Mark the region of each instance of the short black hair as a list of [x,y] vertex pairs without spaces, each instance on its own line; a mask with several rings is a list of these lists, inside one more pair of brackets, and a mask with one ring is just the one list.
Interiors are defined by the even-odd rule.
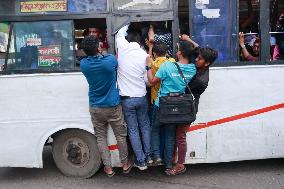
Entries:
[[205,47],[207,48],[200,48],[199,50],[199,54],[203,57],[205,61],[210,63],[209,66],[215,62],[215,61],[218,57],[218,52],[215,50],[211,48]]
[[195,52],[194,51],[193,47],[191,43],[187,41],[180,41],[179,44],[179,49],[178,49],[181,53],[184,58],[188,59],[188,61],[191,61],[192,59],[192,54],[193,56]]
[[99,43],[99,39],[93,36],[86,36],[83,40],[81,44],[82,49],[83,49],[87,56],[93,56],[97,54],[98,53]]
[[129,42],[136,42],[140,44],[141,42],[141,37],[139,33],[134,31],[131,31],[131,33],[130,31],[126,37],[126,40]]
[[165,56],[168,52],[169,48],[168,47],[165,43],[160,42],[156,42],[154,45],[153,49],[153,53],[156,53],[158,57],[159,56]]

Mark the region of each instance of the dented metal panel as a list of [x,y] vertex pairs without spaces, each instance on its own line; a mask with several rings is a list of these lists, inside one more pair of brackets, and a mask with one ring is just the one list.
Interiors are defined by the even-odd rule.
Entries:
[[122,11],[135,10],[157,10],[170,9],[171,7],[171,0],[121,0],[117,1],[113,1],[113,4],[114,10]]

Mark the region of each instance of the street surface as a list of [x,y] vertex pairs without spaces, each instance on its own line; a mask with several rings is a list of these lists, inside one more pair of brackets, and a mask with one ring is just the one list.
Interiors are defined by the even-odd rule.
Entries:
[[44,156],[44,169],[7,168],[0,168],[0,189],[87,189],[141,189],[145,188],[164,189],[173,188],[175,189],[184,188],[188,189],[193,188],[218,189],[225,189],[229,188],[236,189],[273,189],[284,188],[284,159],[277,159],[228,163],[191,165],[187,166],[188,172],[184,175],[174,177],[170,177],[163,174],[161,167],[152,167],[148,170],[141,172],[136,168],[134,168],[129,175],[122,174],[120,169],[115,169],[117,174],[113,178],[109,178],[104,174],[102,170],[90,179],[85,179],[69,178],[64,176],[59,172],[54,163],[52,157],[50,147],[45,149]]

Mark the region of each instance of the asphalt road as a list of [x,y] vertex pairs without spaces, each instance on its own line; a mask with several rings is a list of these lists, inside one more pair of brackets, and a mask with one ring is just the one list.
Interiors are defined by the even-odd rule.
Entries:
[[44,153],[44,169],[7,168],[0,168],[0,189],[47,189],[51,188],[56,189],[128,189],[136,188],[134,189],[152,188],[156,189],[179,188],[200,188],[217,189],[221,188],[252,189],[270,188],[273,189],[284,188],[284,159],[277,159],[241,162],[230,163],[208,164],[191,165],[187,166],[188,172],[184,175],[174,177],[170,177],[163,174],[162,167],[153,167],[143,172],[139,171],[135,167],[128,176],[121,173],[120,169],[116,169],[117,174],[113,178],[109,178],[104,174],[102,170],[90,179],[85,179],[69,178],[62,175],[57,169],[53,161],[50,149],[48,147]]

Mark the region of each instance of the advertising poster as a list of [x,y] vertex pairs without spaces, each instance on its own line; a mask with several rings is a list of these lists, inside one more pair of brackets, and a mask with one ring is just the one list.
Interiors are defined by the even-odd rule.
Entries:
[[8,23],[0,23],[0,54],[2,51],[2,53],[7,51],[8,40],[9,32],[9,27]]
[[68,11],[71,12],[89,12],[102,11],[106,11],[107,9],[107,0],[79,0],[81,1],[75,0],[68,0]]

